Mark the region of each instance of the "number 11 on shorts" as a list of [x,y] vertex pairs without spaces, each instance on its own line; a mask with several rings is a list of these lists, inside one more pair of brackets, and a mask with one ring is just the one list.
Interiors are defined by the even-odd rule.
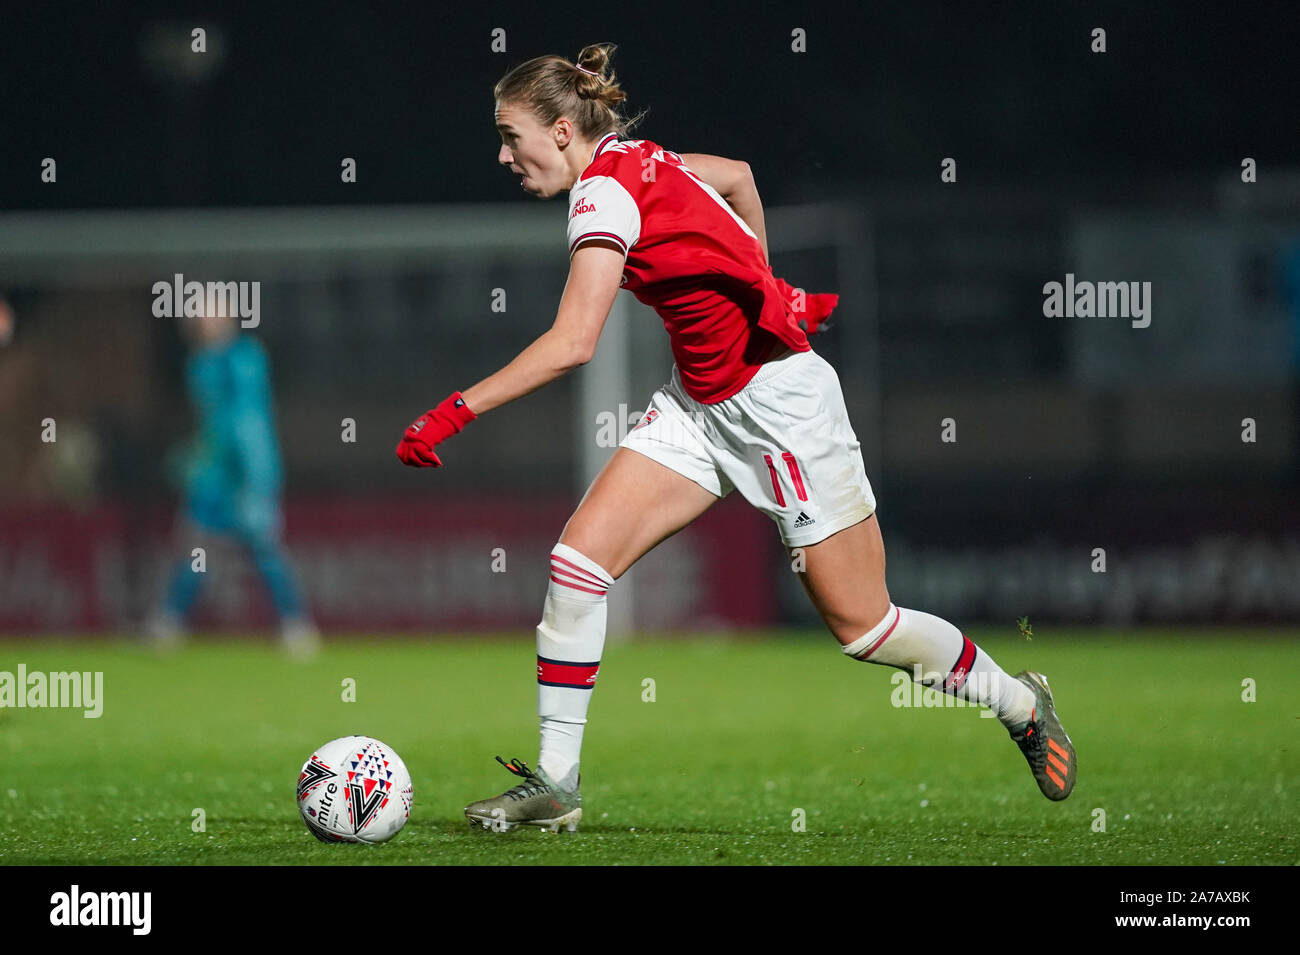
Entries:
[[[782,453],[782,458],[785,463],[798,500],[804,501],[808,499],[798,464],[793,454],[787,451]],[[764,454],[764,459],[768,470],[777,504],[781,507],[785,507],[785,500],[776,469],[770,454]]]

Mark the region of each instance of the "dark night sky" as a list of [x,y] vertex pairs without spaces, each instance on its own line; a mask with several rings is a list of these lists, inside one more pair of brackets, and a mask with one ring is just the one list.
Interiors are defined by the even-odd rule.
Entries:
[[[672,5],[635,3],[579,15],[577,4],[479,4],[406,10],[395,4],[329,10],[192,5],[88,4],[75,17],[34,3],[6,19],[0,39],[0,76],[4,76],[1,207],[41,208],[507,201],[521,196],[514,178],[496,168],[491,86],[512,65],[545,52],[573,58],[586,42],[616,41],[615,68],[630,95],[630,110],[651,109],[636,134],[680,151],[710,151],[751,161],[767,203],[793,201],[831,181],[935,179],[940,157],[959,156],[966,175],[1123,177],[1232,168],[1250,154],[1264,167],[1300,164],[1300,3],[1078,4],[1036,3],[876,5],[688,6],[689,18],[672,14]],[[212,80],[182,94],[151,76],[139,53],[146,27],[161,20],[219,30],[227,52]],[[39,160],[48,155],[59,161],[56,188],[39,183]],[[359,183],[339,183],[341,157],[358,159]],[[1089,53],[1089,31],[1106,27],[1109,53]],[[790,29],[807,29],[809,53],[790,53]],[[490,52],[492,28],[507,29],[509,53]]]

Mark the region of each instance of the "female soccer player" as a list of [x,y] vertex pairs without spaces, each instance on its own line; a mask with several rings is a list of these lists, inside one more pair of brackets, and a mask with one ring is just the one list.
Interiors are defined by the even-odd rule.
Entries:
[[657,310],[668,332],[675,361],[670,380],[652,396],[649,408],[590,486],[550,555],[550,581],[537,634],[540,754],[536,771],[519,759],[500,763],[523,780],[498,797],[473,803],[464,810],[471,821],[503,831],[521,824],[574,831],[581,817],[579,752],[605,638],[607,591],[643,554],[689,524],[734,488],[777,523],[786,548],[803,550],[802,584],[828,627],[852,659],[902,668],[926,685],[991,708],[1020,746],[1043,793],[1054,801],[1068,797],[1075,779],[1075,752],[1056,715],[1046,679],[1027,670],[1012,678],[953,625],[933,615],[894,606],[886,589],[884,552],[873,495],[834,369],[808,344],[838,296],[805,294],[774,277],[769,265],[762,207],[748,164],[707,155],[679,155],[647,140],[622,140],[633,124],[618,108],[627,97],[608,70],[612,44],[584,47],[576,64],[556,55],[532,59],[511,70],[495,87],[496,120],[503,142],[497,161],[519,177],[523,190],[543,200],[568,191],[570,271],[553,326],[501,370],[441,403],[409,425],[396,451],[411,466],[441,466],[435,447],[479,416],[545,385],[589,361],[620,286]]

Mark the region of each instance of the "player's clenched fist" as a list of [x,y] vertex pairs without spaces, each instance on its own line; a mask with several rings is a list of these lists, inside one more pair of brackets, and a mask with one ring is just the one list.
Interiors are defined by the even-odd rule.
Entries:
[[438,467],[443,464],[434,451],[435,446],[452,435],[460,432],[465,425],[477,417],[467,406],[460,392],[455,392],[436,407],[417,418],[406,430],[396,449],[396,454],[404,464],[417,467]]

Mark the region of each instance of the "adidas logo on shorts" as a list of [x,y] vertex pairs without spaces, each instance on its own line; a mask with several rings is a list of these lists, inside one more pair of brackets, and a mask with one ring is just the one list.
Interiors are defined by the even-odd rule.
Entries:
[[809,517],[806,513],[801,511],[798,516],[794,524],[795,528],[805,527],[815,523],[815,520]]

